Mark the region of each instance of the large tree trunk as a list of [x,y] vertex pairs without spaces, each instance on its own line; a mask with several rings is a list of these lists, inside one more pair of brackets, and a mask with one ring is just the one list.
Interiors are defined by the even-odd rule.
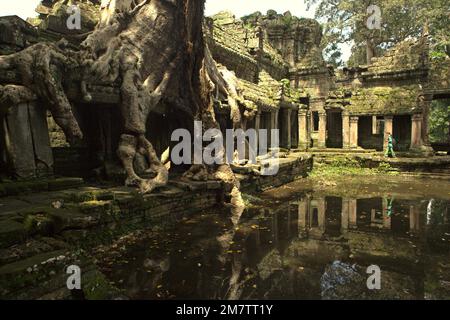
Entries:
[[372,58],[375,57],[375,46],[372,39],[371,38],[367,38],[366,43],[366,57],[367,65],[370,65],[371,63]]
[[[213,90],[215,86],[233,101],[238,99],[234,85],[219,73],[210,55],[205,55],[207,50],[202,31],[204,7],[204,0],[110,0],[108,4],[102,8],[101,19],[97,27],[81,45],[81,52],[68,54],[77,58],[77,63],[66,61],[61,49],[55,46],[49,46],[51,54],[44,54],[45,50],[34,46],[30,47],[24,57],[31,61],[24,67],[20,65],[23,53],[19,53],[13,59],[0,57],[0,65],[22,70],[25,85],[33,87],[36,94],[47,98],[56,117],[68,136],[80,137],[81,134],[63,89],[52,74],[55,63],[61,71],[68,65],[76,64],[82,70],[81,89],[85,100],[91,99],[87,84],[92,83],[120,84],[121,96],[120,108],[123,116],[124,127],[119,144],[118,155],[127,173],[126,185],[137,185],[144,194],[168,183],[168,171],[158,158],[151,143],[145,138],[147,119],[151,111],[162,105],[166,107],[180,110],[183,118],[190,122],[193,128],[193,120],[202,120],[204,129],[219,128],[213,109]],[[227,182],[232,196],[232,203],[239,207],[242,203],[237,183],[229,165],[221,165],[213,168],[195,167],[186,175],[192,177],[199,176],[217,178]],[[143,179],[136,174],[133,165],[134,158],[139,153],[147,157],[150,171],[157,175],[152,179]],[[37,69],[41,84],[37,84],[33,76],[33,65],[41,61],[42,68]]]

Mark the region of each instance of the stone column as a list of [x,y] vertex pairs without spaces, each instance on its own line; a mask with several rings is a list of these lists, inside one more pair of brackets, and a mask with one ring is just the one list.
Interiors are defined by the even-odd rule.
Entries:
[[393,135],[393,116],[385,116],[384,119],[384,135],[383,146],[383,150],[386,151],[388,146],[388,138],[389,134]]
[[272,136],[271,134],[271,130],[274,129],[274,125],[275,111],[271,111],[270,114],[270,118],[268,115],[266,118],[267,131],[268,143],[269,146],[268,147],[270,146]]
[[342,204],[341,223],[341,232],[343,233],[347,232],[347,231],[349,227],[349,200],[347,199],[342,199]]
[[299,108],[298,113],[298,145],[299,143],[298,148],[301,150],[305,150],[307,149],[309,144],[308,141],[308,127],[307,123],[308,123],[307,115],[307,111],[305,110],[300,110]]
[[342,131],[343,137],[343,148],[346,149],[350,148],[350,117],[349,112],[345,111],[342,114],[342,120],[343,124],[342,128],[343,132]]
[[383,221],[383,228],[386,229],[391,229],[391,218],[388,211],[388,203],[387,199],[383,199],[382,203]]
[[[273,129],[280,129],[279,126],[279,121],[278,123],[279,115],[279,111],[281,110],[277,109],[275,112],[273,120],[274,121],[273,125]],[[278,147],[280,147],[280,140],[278,140]],[[281,139],[280,137],[280,133],[279,135],[279,139]]]
[[299,238],[302,238],[307,228],[308,223],[307,219],[308,215],[307,216],[308,211],[308,207],[309,199],[307,198],[303,198],[298,204],[298,234]]
[[359,118],[355,116],[351,117],[350,118],[350,148],[357,148],[358,146],[358,122]]
[[410,206],[410,231],[413,232],[418,232],[420,227],[420,211],[418,207],[416,206]]
[[411,138],[411,147],[410,147],[412,150],[417,149],[421,149],[419,148],[423,145],[422,138],[422,123],[423,119],[422,114],[416,114],[412,115]]
[[322,199],[318,199],[317,204],[318,202],[318,208],[317,206],[318,212],[318,224],[319,228],[321,231],[325,231],[326,224],[325,226],[326,221],[325,217],[326,205],[325,198],[320,198]]
[[377,133],[377,116],[372,116],[372,135],[376,135]]
[[324,111],[320,111],[319,114],[319,127],[318,146],[320,148],[326,148],[326,133],[327,123],[326,112]]
[[279,129],[278,122],[279,109],[275,110],[272,114],[272,128],[275,129]]
[[357,227],[357,200],[355,199],[350,199],[352,200],[348,200],[348,204],[349,220],[349,228],[356,229]]
[[288,108],[284,108],[286,109],[282,109],[282,117],[283,121],[282,121],[280,130],[281,132],[281,147],[288,149],[292,148],[291,147],[291,116],[292,110]]
[[256,144],[257,150],[255,150],[256,155],[259,155],[259,132],[261,125],[261,111],[258,111],[255,117],[255,122],[256,140]]
[[418,101],[419,107],[422,113],[422,126],[421,124],[422,132],[421,134],[422,138],[422,145],[429,147],[430,147],[429,136],[429,124],[428,126],[429,117],[432,101],[432,96],[427,95],[423,95],[418,98]]
[[298,147],[298,108],[297,110],[293,109],[291,115],[291,149],[297,149]]

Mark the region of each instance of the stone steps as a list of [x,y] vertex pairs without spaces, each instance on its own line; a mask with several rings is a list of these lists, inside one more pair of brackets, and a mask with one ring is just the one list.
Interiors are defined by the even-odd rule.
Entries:
[[341,155],[350,154],[368,154],[379,153],[377,150],[373,149],[363,149],[359,148],[353,149],[330,148],[311,148],[307,151],[313,154],[343,154]]
[[68,189],[80,187],[84,185],[84,180],[81,178],[57,178],[53,179],[39,179],[26,181],[22,181],[6,182],[0,183],[0,197],[13,196],[36,192],[54,191],[58,191]]

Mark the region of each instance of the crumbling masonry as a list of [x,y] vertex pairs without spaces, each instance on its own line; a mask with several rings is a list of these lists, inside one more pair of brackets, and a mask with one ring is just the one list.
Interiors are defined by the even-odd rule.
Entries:
[[[419,39],[402,42],[382,57],[373,59],[369,65],[351,69],[335,70],[325,64],[320,47],[322,31],[317,21],[269,11],[266,15],[256,13],[239,20],[230,13],[224,12],[205,19],[203,29],[208,49],[206,59],[214,58],[211,80],[215,85],[214,113],[221,130],[229,128],[280,129],[280,147],[287,150],[313,150],[324,148],[383,150],[387,135],[391,133],[396,138],[398,151],[426,155],[432,152],[428,139],[428,119],[431,100],[450,96],[449,59],[434,65],[428,57],[429,52],[427,33]],[[136,97],[132,90],[98,76],[99,81],[85,81],[77,66],[59,75],[52,66],[72,57],[53,55],[43,71],[52,74],[53,83],[37,83],[34,88],[40,93],[53,86],[63,86],[69,100],[55,103],[53,93],[45,92],[49,99],[43,99],[27,87],[22,70],[8,70],[8,54],[16,53],[38,43],[46,50],[51,47],[55,53],[62,48],[78,49],[91,46],[92,54],[103,53],[105,48],[95,48],[95,33],[82,42],[101,20],[99,1],[81,2],[83,30],[68,30],[65,25],[67,1],[43,1],[37,9],[39,17],[26,22],[16,16],[0,17],[0,63],[3,70],[0,75],[0,154],[1,174],[25,179],[54,173],[77,176],[101,167],[109,177],[114,177],[113,163],[117,161],[116,149],[128,151],[129,146],[138,144],[133,135],[122,134],[137,128],[118,128],[124,98],[132,105]],[[190,126],[180,120],[179,110],[170,112],[164,104],[177,102],[156,100],[149,96],[152,101],[139,131],[141,143],[128,160],[121,159],[134,183],[143,184],[138,175],[146,174],[139,151],[145,145],[150,158],[160,157],[171,146],[170,135],[175,128]],[[176,53],[170,53],[171,58],[166,62],[168,75],[176,63]],[[157,160],[153,164],[164,183],[167,179]],[[84,135],[83,144],[74,144],[73,140]],[[58,108],[69,107],[74,111],[60,113]],[[158,75],[158,79],[165,79],[167,75]],[[111,64],[111,73],[118,72]]]

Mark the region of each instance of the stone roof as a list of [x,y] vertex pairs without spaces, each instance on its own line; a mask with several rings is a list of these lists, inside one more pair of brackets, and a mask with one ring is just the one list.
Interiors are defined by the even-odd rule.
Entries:
[[93,30],[99,21],[100,17],[100,0],[91,0],[87,1],[83,0],[72,0],[70,4],[79,6],[81,17],[81,30],[69,30],[66,25],[66,22],[69,16],[67,12],[69,6],[66,0],[44,0],[37,6],[36,11],[39,15],[37,18],[28,18],[27,21],[43,30],[55,32],[62,34],[82,34]]
[[[254,103],[266,110],[271,109],[279,108],[281,103],[287,104],[298,105],[301,97],[307,97],[303,91],[295,89],[291,89],[283,91],[283,84],[274,78],[271,68],[275,68],[281,71],[283,76],[287,76],[288,64],[283,58],[279,51],[272,47],[269,42],[265,41],[262,53],[259,49],[259,38],[257,33],[257,29],[254,25],[246,23],[238,19],[230,12],[224,11],[210,17],[212,23],[210,26],[212,33],[212,42],[211,49],[215,58],[220,63],[226,64],[226,61],[221,61],[220,55],[215,55],[213,51],[219,46],[224,50],[239,57],[241,59],[250,61],[258,66],[257,79],[239,78],[239,85],[245,99]],[[227,67],[233,69],[232,65]]]
[[372,58],[371,64],[368,67],[368,71],[362,75],[370,74],[397,73],[427,68],[429,47],[427,37],[421,37],[418,39],[409,39],[401,42],[389,50],[381,57]]
[[326,68],[326,64],[323,58],[321,47],[322,29],[319,23],[315,19],[301,18],[294,16],[288,11],[283,14],[279,14],[273,10],[269,10],[266,15],[256,12],[247,16],[242,18],[246,24],[254,27],[261,26],[265,31],[268,42],[282,58],[283,60],[289,64],[290,68],[303,69],[308,69],[312,68],[317,69]]
[[[252,59],[256,58],[256,52],[259,46],[259,40],[257,36],[257,31],[255,27],[248,24],[244,24],[243,20],[236,19],[232,12],[224,11],[210,17],[213,21],[214,28],[213,33],[214,40],[218,43],[228,48],[245,57]],[[264,51],[262,54],[269,58],[272,62],[274,64],[281,68],[287,66],[287,64],[279,52],[268,43],[264,42]]]
[[343,100],[350,103],[344,108],[354,115],[392,115],[411,114],[419,112],[419,105],[417,102],[418,98],[422,91],[422,88],[418,85],[410,85],[412,86],[394,87],[381,87],[363,88],[353,91],[352,96]]
[[280,97],[281,84],[277,81],[273,79],[266,72],[262,71],[260,73],[260,78],[258,84],[247,81],[239,78],[239,84],[243,94],[244,98],[253,102],[265,109],[274,109],[278,107],[280,101],[281,95]]
[[37,42],[38,33],[33,26],[23,20],[17,16],[5,16],[0,18],[0,54],[10,54],[23,49],[27,47],[31,44]]
[[297,106],[300,102],[300,98],[308,97],[305,92],[297,89],[291,88],[287,91],[283,89],[283,84],[280,82],[272,78],[266,71],[262,70],[259,74],[259,79],[258,83],[253,83],[239,78],[239,83],[245,99],[249,100],[261,106],[265,109],[274,109],[280,107],[281,102]]

